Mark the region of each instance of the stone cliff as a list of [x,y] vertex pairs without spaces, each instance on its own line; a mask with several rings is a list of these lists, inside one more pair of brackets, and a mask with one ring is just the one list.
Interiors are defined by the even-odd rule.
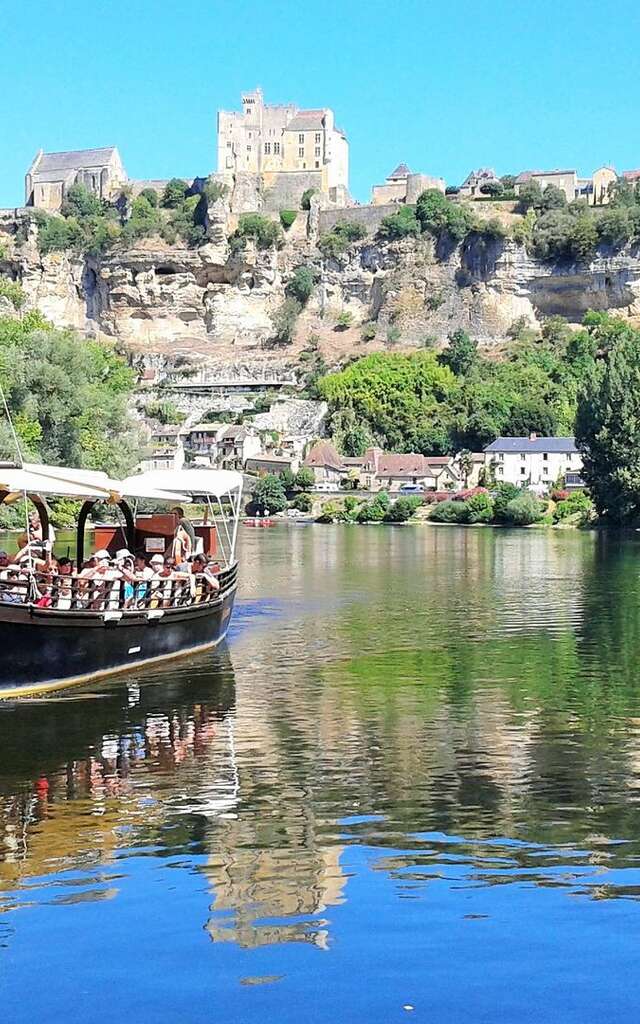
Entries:
[[[546,316],[558,314],[578,323],[588,308],[613,310],[640,319],[640,258],[637,250],[601,254],[588,266],[543,264],[531,258],[523,247],[511,241],[486,241],[483,235],[470,235],[463,245],[439,250],[428,237],[385,244],[369,238],[350,247],[344,257],[323,259],[316,246],[317,224],[302,213],[281,249],[260,250],[250,241],[239,253],[230,249],[228,212],[221,201],[209,208],[209,243],[197,249],[168,245],[157,239],[144,239],[136,248],[116,249],[104,255],[83,257],[66,253],[39,254],[35,224],[19,214],[0,216],[0,240],[4,254],[0,261],[0,273],[22,283],[28,307],[37,307],[56,324],[120,339],[149,365],[169,368],[179,362],[218,368],[243,363],[289,367],[315,333],[326,361],[394,344],[400,348],[442,343],[454,328],[465,328],[485,346],[500,344],[513,321],[524,316],[534,327]],[[271,316],[284,299],[286,283],[299,264],[313,265],[319,281],[298,321],[295,342],[290,346],[273,346]],[[376,334],[365,346],[360,337],[365,321]]]

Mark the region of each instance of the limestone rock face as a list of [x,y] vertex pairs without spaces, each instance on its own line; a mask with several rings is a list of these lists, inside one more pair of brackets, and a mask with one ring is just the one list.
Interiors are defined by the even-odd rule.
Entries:
[[[169,365],[178,358],[218,367],[249,359],[263,361],[294,360],[312,333],[319,337],[326,358],[335,361],[354,351],[360,354],[360,326],[370,320],[378,333],[371,346],[442,344],[451,331],[463,327],[486,347],[501,342],[513,321],[523,316],[534,326],[553,313],[578,323],[588,308],[613,310],[640,319],[640,255],[637,248],[617,253],[602,250],[589,266],[541,264],[513,242],[472,235],[462,245],[436,246],[428,236],[389,243],[368,240],[351,246],[342,257],[322,259],[316,247],[318,208],[313,199],[308,219],[302,213],[286,237],[283,249],[259,250],[249,241],[240,252],[234,252],[227,239],[237,218],[226,197],[210,203],[206,212],[207,244],[196,249],[148,238],[129,250],[115,248],[103,256],[82,256],[64,253],[38,254],[36,226],[27,217],[0,216],[0,239],[6,251],[0,271],[22,282],[29,307],[38,308],[57,325],[116,337],[141,354],[147,364]],[[286,286],[297,266],[304,264],[315,267],[318,284],[299,318],[296,341],[284,351],[273,344],[272,316],[286,296]],[[241,182],[247,203],[252,202],[253,178]],[[351,314],[352,327],[338,320],[346,312]],[[237,181],[233,194],[240,203]]]
[[282,401],[275,402],[267,413],[258,414],[254,417],[253,424],[257,430],[274,430],[287,435],[294,435],[310,437],[323,437],[328,411],[328,406],[326,402],[321,401],[297,399],[287,399]]

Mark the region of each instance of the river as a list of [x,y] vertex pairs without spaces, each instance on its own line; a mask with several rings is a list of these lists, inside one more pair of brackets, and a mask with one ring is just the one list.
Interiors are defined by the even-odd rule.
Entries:
[[394,1021],[582,1024],[637,1019],[639,1002],[634,981],[640,935],[640,542],[631,537],[569,531],[285,525],[242,533],[240,593],[228,643],[215,654],[157,668],[54,699],[0,705],[0,997],[6,1024],[123,1024],[238,1024],[320,1022],[387,1024]]

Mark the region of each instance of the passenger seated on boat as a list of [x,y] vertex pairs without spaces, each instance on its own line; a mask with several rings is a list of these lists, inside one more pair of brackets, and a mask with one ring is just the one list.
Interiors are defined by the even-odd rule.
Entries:
[[150,608],[165,607],[171,607],[173,598],[173,591],[175,584],[175,574],[167,559],[158,553],[153,555],[150,560],[150,567],[153,573],[153,578],[150,584],[150,597],[148,605]]
[[17,604],[24,603],[28,600],[29,592],[29,580],[27,575],[21,570],[19,566],[10,565],[0,573],[0,579],[2,582],[0,586],[0,600],[4,603]]
[[208,559],[203,555],[199,554],[193,556],[191,560],[191,572],[192,586],[191,591],[194,603],[199,603],[204,599],[213,593],[219,591],[220,587],[218,580],[208,566]]
[[135,581],[135,604],[139,607],[145,605],[149,592],[149,582],[154,576],[153,570],[146,564],[146,557],[144,552],[140,550],[135,553],[133,570]]
[[116,567],[112,566],[108,551],[101,549],[94,554],[96,564],[94,569],[89,570],[85,578],[89,581],[89,607],[93,610],[105,610],[109,608],[117,608],[119,604],[120,583],[123,575]]
[[63,610],[70,609],[72,605],[74,577],[74,565],[72,560],[68,557],[62,557],[57,562],[57,572],[54,579],[53,590],[53,606]]
[[128,549],[124,548],[119,550],[116,554],[115,559],[117,568],[120,572],[123,580],[122,587],[123,603],[123,607],[128,608],[133,607],[135,602],[137,576],[135,572],[134,557]]

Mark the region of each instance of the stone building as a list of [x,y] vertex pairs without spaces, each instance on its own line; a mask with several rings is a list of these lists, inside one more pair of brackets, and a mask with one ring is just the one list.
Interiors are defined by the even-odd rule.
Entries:
[[127,175],[116,146],[97,149],[51,153],[45,153],[39,150],[25,177],[25,205],[53,212],[60,210],[66,192],[73,184],[82,184],[101,199],[111,199],[127,181]]
[[344,132],[336,126],[333,111],[328,108],[301,110],[292,104],[282,105],[265,105],[261,89],[242,95],[242,112],[218,111],[218,173],[231,177],[241,174],[261,175],[264,190],[276,189],[282,193],[282,201],[296,208],[303,192],[308,188],[315,188],[338,204],[345,205],[348,192],[349,146]]
[[580,184],[576,170],[555,170],[548,171],[524,171],[517,175],[514,188],[519,195],[520,187],[530,181],[537,181],[542,191],[549,185],[557,186],[565,195],[568,203],[580,196]]
[[436,189],[444,193],[446,188],[444,179],[417,173],[413,174],[405,163],[400,163],[388,177],[382,185],[374,185],[372,189],[372,205],[384,205],[392,203],[415,203],[419,195],[427,189]]
[[495,172],[492,168],[479,168],[476,170],[472,170],[459,188],[459,195],[471,198],[483,195],[481,191],[483,185],[500,182]]

